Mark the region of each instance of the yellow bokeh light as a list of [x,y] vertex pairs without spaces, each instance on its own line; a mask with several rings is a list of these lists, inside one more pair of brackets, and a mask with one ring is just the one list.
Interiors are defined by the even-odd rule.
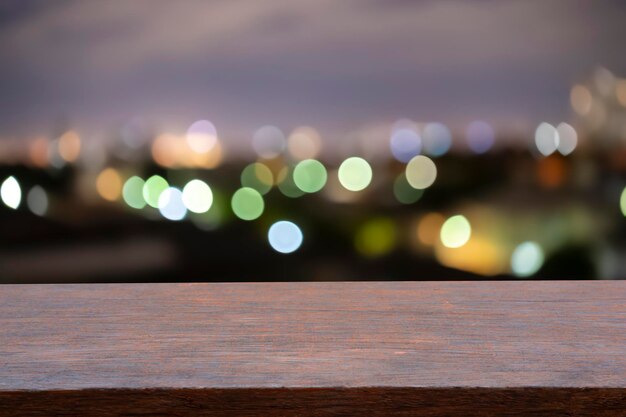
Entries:
[[312,127],[303,126],[295,129],[294,130],[289,137],[287,146],[289,153],[295,160],[315,159],[321,150],[321,139],[319,133]]
[[591,94],[588,88],[584,86],[580,85],[575,85],[572,89],[570,95],[570,100],[572,108],[580,115],[585,115],[589,113],[591,109],[593,99]]
[[508,268],[508,254],[505,253],[501,245],[496,242],[481,237],[475,236],[461,247],[451,249],[441,245],[436,246],[435,255],[438,261],[443,265],[448,267],[488,276],[496,275],[506,272]]
[[437,176],[437,171],[435,163],[429,158],[423,155],[419,155],[412,158],[407,164],[405,174],[408,182],[414,189],[425,189],[431,186],[434,182]]
[[81,146],[81,142],[80,138],[76,132],[72,131],[68,131],[59,138],[58,145],[58,150],[60,157],[67,162],[73,162],[77,159],[80,154]]
[[104,199],[108,201],[115,201],[119,199],[122,191],[123,182],[119,173],[113,168],[105,168],[98,176],[96,180],[96,188],[99,195]]
[[430,246],[434,245],[437,241],[441,227],[444,223],[445,219],[441,214],[433,212],[434,213],[429,213],[423,216],[420,220],[417,227],[417,236],[419,240],[422,244]]

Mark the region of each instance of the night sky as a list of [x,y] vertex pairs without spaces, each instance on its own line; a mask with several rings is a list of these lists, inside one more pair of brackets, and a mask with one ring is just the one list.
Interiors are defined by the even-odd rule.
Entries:
[[557,122],[570,119],[569,92],[572,83],[584,78],[597,66],[604,66],[618,75],[626,75],[626,1],[477,1],[341,0],[277,1],[273,0],[175,1],[53,1],[5,0],[0,3],[0,137],[49,133],[60,119],[86,132],[104,131],[137,116],[163,129],[180,130],[199,118],[212,120],[220,131],[245,136],[261,125],[274,124],[287,130],[301,124],[314,125],[327,134],[344,133],[369,123],[386,122],[405,117],[423,121],[441,121],[457,127],[477,118],[505,127],[531,127],[542,121]]

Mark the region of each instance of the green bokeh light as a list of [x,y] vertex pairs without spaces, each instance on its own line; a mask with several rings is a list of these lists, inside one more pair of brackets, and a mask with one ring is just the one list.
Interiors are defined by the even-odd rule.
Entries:
[[146,181],[143,187],[143,197],[147,204],[154,208],[158,208],[158,203],[159,197],[163,191],[169,187],[168,182],[162,177],[158,175],[153,175]]
[[146,206],[146,202],[143,196],[143,190],[145,183],[143,179],[137,176],[132,176],[124,183],[122,192],[123,198],[127,205],[132,208],[138,209],[142,209]]
[[266,194],[272,187],[274,181],[272,171],[264,164],[256,162],[245,167],[241,175],[241,183],[242,187],[248,187],[256,190],[261,194]]
[[422,196],[424,194],[424,190],[420,189],[416,189],[411,186],[408,182],[406,178],[405,174],[399,174],[394,183],[394,194],[396,198],[400,203],[405,204],[411,204],[417,202]]
[[372,179],[372,170],[368,162],[361,158],[357,157],[352,157],[343,161],[338,171],[338,178],[343,187],[351,191],[360,191],[366,188],[370,183]]
[[231,206],[234,213],[237,217],[243,220],[254,220],[261,216],[264,210],[264,201],[262,195],[255,189],[247,187],[243,187],[235,192],[231,200]]
[[322,189],[326,183],[327,179],[327,173],[326,169],[322,163],[313,159],[308,159],[298,163],[293,172],[293,180],[296,186],[301,190],[307,193],[313,193]]
[[621,194],[620,202],[620,206],[622,214],[625,216],[626,216],[626,187],[625,187]]
[[280,182],[278,183],[278,187],[282,194],[290,198],[296,198],[300,197],[305,194],[301,189],[297,187],[294,181],[293,176],[293,169],[288,167],[284,167],[279,174]]

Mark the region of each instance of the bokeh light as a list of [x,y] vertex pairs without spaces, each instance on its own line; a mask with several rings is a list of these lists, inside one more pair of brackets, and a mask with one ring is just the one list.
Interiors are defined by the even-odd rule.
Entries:
[[321,150],[321,139],[319,133],[312,127],[305,126],[303,127],[299,127],[294,130],[289,137],[287,147],[290,155],[296,160],[312,159],[317,157]]
[[313,159],[307,159],[298,163],[294,169],[293,174],[293,180],[296,186],[305,193],[313,193],[322,189],[327,181],[327,173],[326,169],[322,163]]
[[588,114],[591,109],[593,101],[592,95],[587,87],[580,85],[575,85],[572,89],[570,95],[570,100],[572,107],[576,113],[583,116]]
[[286,140],[282,131],[278,128],[274,126],[263,126],[256,131],[253,136],[253,140],[252,144],[255,151],[260,157],[268,159],[274,158],[282,153],[286,146]]
[[620,202],[620,208],[623,215],[626,216],[626,186],[621,193]]
[[440,231],[445,219],[441,214],[434,212],[425,215],[420,219],[417,228],[417,236],[419,241],[424,245],[431,246],[435,244],[440,235]]
[[544,261],[544,253],[540,246],[534,242],[524,242],[516,247],[511,257],[511,271],[517,276],[524,277],[532,275],[540,269]]
[[255,189],[247,187],[244,187],[237,190],[233,195],[231,201],[231,207],[235,215],[240,219],[249,221],[254,220],[261,216],[264,210],[264,201],[262,195]]
[[42,187],[37,185],[35,186],[28,192],[26,201],[29,209],[35,214],[40,216],[44,216],[47,212],[49,203],[47,193]]
[[163,217],[169,220],[176,221],[182,220],[185,217],[187,210],[183,201],[183,194],[179,189],[172,187],[167,187],[160,195],[158,199],[158,207],[159,211]]
[[122,179],[119,173],[113,168],[106,168],[96,177],[96,189],[99,195],[104,199],[108,201],[114,201],[118,200],[122,192]]
[[450,131],[443,123],[427,123],[422,132],[423,147],[426,154],[435,157],[441,156],[448,152],[452,144],[452,136]]
[[158,175],[154,175],[147,179],[143,187],[143,197],[146,203],[150,206],[155,208],[159,208],[159,198],[162,192],[169,187],[168,182],[162,177]]
[[58,145],[58,150],[60,157],[67,162],[73,162],[79,157],[81,148],[81,142],[80,138],[76,132],[72,131],[68,131],[59,138]]
[[187,130],[186,139],[189,146],[195,152],[203,154],[209,152],[215,145],[217,141],[217,132],[214,125],[209,120],[200,120],[193,123]]
[[420,153],[422,148],[422,140],[418,133],[414,130],[406,128],[402,128],[393,130],[390,140],[390,147],[392,155],[399,161],[406,163],[412,158]]
[[447,219],[442,225],[440,235],[441,241],[444,246],[448,248],[459,248],[467,243],[471,236],[471,226],[468,220],[463,215],[456,215]]
[[13,209],[17,209],[20,204],[22,195],[21,190],[19,183],[15,177],[11,176],[4,180],[0,188],[0,196],[4,204],[9,207]]
[[550,124],[543,121],[537,128],[535,134],[535,143],[538,150],[542,155],[547,156],[551,154],[556,151],[559,143],[559,138],[558,133],[556,128]]
[[262,163],[256,162],[245,167],[241,175],[241,185],[244,187],[252,188],[258,191],[259,193],[264,194],[268,193],[272,188],[274,181],[273,174],[269,167]]
[[360,191],[366,188],[370,183],[372,179],[372,169],[368,162],[359,157],[350,157],[342,162],[338,171],[338,178],[342,186],[348,190],[353,191]]
[[574,151],[577,145],[578,141],[577,133],[575,129],[570,125],[566,123],[561,123],[557,126],[558,140],[557,149],[563,156],[568,155]]
[[124,184],[122,190],[122,196],[125,202],[129,207],[137,209],[142,209],[146,206],[146,202],[143,196],[143,190],[145,182],[143,179],[137,176],[131,176]]
[[375,257],[384,255],[390,252],[396,246],[397,234],[396,227],[393,221],[388,218],[375,218],[368,221],[362,226],[358,230],[355,236],[355,247],[360,254],[370,257]]
[[205,213],[210,209],[213,202],[213,194],[211,189],[207,183],[197,179],[193,179],[184,186],[182,193],[182,199],[185,206],[189,211],[196,213]]
[[437,175],[437,171],[435,163],[429,158],[422,155],[418,155],[410,160],[406,167],[405,172],[406,178],[408,182],[413,188],[420,189],[424,189],[430,187],[436,179]]
[[405,174],[401,172],[396,178],[393,185],[394,196],[400,203],[405,204],[411,204],[417,202],[422,196],[424,192],[422,189],[417,189],[411,186],[407,180]]
[[297,198],[305,194],[295,183],[293,177],[293,168],[285,166],[281,170],[278,176],[279,178],[278,187],[281,193],[286,196],[290,198]]
[[483,154],[490,150],[495,141],[495,136],[493,128],[487,123],[483,121],[474,121],[467,126],[466,133],[467,144],[472,151],[477,154]]
[[272,248],[278,252],[286,254],[296,251],[301,245],[303,241],[303,234],[299,227],[295,224],[289,221],[279,221],[271,225],[268,232],[268,240]]

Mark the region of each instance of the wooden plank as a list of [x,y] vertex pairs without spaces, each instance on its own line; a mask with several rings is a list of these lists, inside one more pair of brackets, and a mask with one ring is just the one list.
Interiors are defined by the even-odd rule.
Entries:
[[184,284],[0,285],[0,415],[204,415],[263,416],[392,415],[587,415],[626,416],[626,281],[556,282],[402,282]]

